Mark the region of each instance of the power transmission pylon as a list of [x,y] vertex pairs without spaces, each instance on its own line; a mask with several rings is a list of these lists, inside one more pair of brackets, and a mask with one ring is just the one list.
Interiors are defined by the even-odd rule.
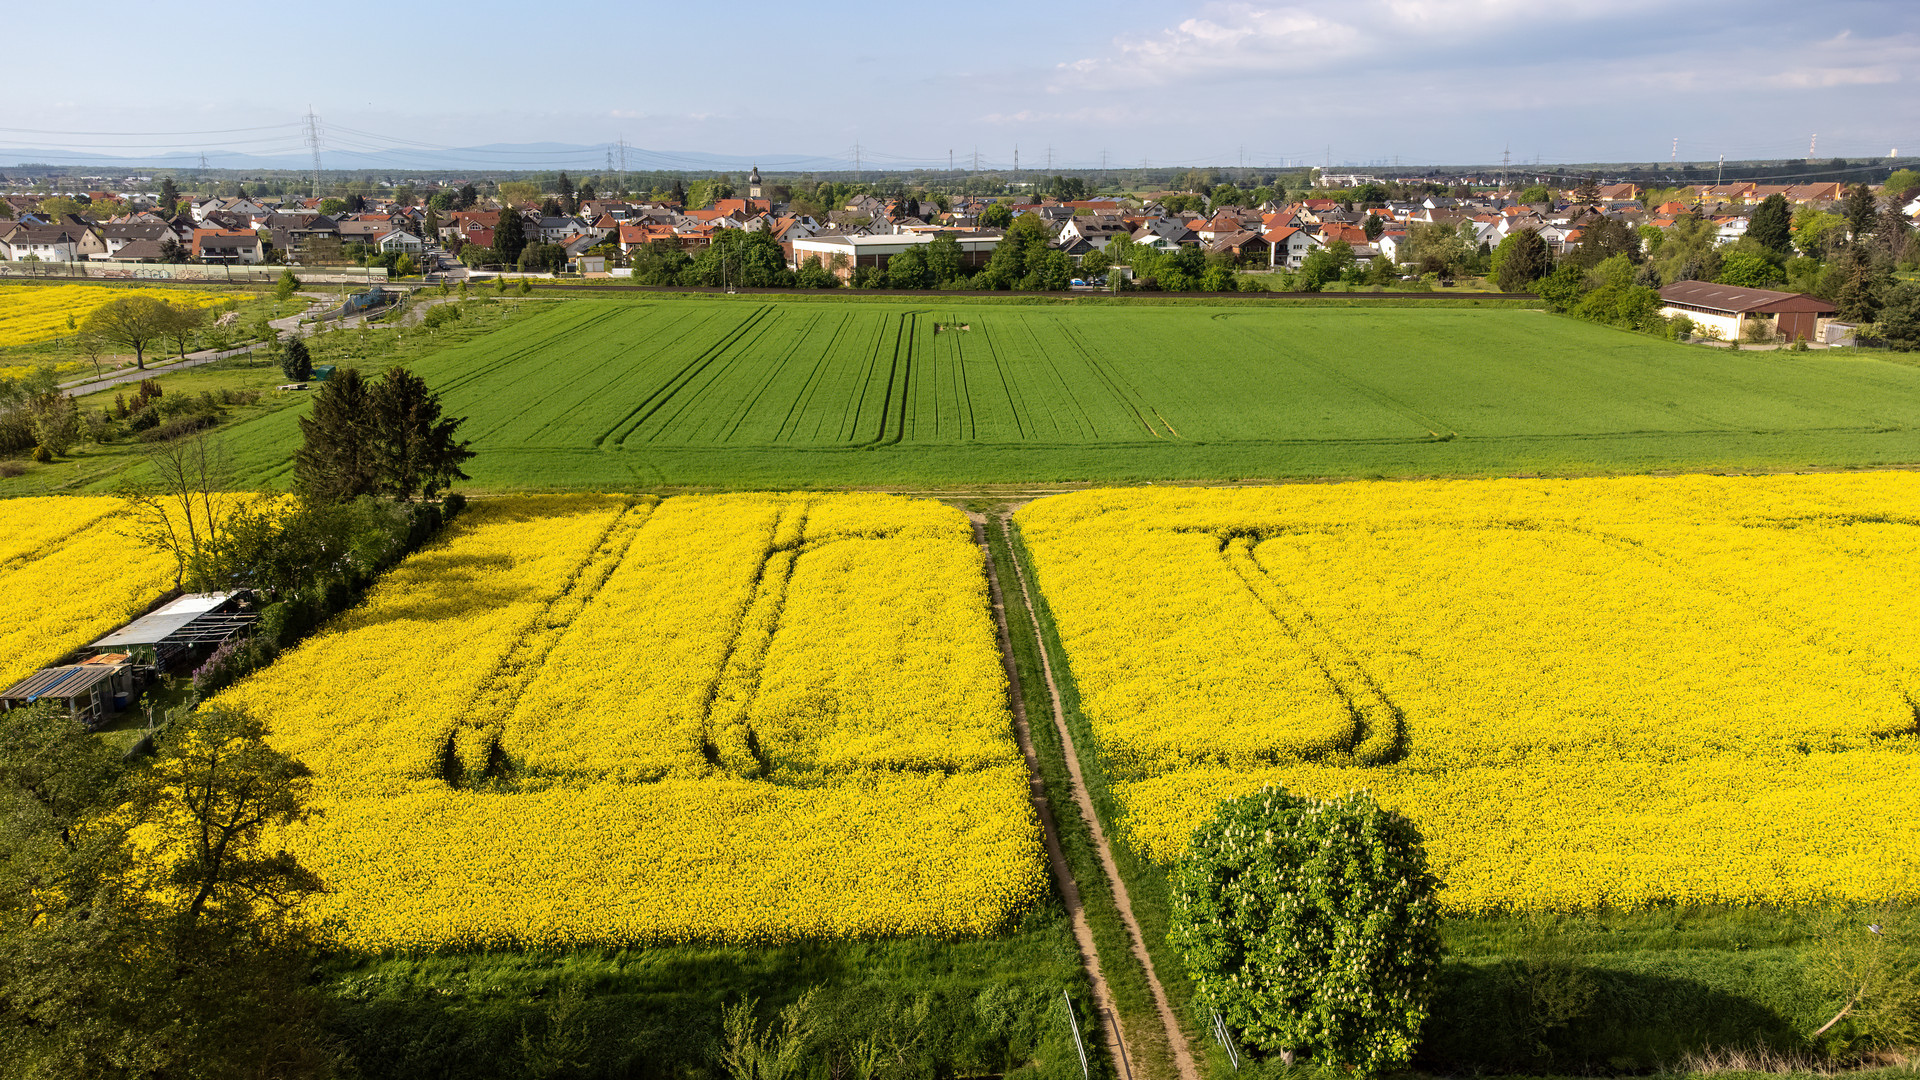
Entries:
[[307,116],[307,130],[306,139],[312,154],[312,186],[311,197],[320,198],[321,174],[320,140],[319,119],[310,106]]

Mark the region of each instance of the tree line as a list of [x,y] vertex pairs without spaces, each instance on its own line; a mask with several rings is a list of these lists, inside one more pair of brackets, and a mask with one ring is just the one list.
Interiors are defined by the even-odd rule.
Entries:
[[[1662,318],[1659,288],[1684,280],[1805,293],[1834,303],[1841,320],[1870,328],[1870,335],[1896,349],[1920,349],[1920,283],[1900,278],[1920,271],[1920,244],[1895,195],[1883,205],[1866,186],[1855,184],[1832,211],[1804,205],[1796,209],[1776,193],[1754,207],[1743,234],[1730,243],[1720,243],[1720,227],[1696,206],[1664,230],[1648,224],[1635,229],[1618,220],[1594,214],[1575,221],[1583,234],[1577,247],[1557,257],[1534,229],[1510,233],[1493,252],[1492,273],[1498,287],[1507,292],[1536,291],[1557,309],[1613,325],[1682,338],[1692,332],[1693,322]],[[1765,329],[1756,319],[1752,333],[1760,335]]]
[[[152,756],[125,759],[61,710],[40,706],[0,713],[0,1063],[8,1077],[327,1077],[341,1072],[346,1052],[328,1028],[328,1001],[315,982],[322,944],[302,905],[326,885],[277,845],[273,835],[310,817],[310,771],[266,742],[267,718],[188,701],[151,737]],[[431,535],[460,503],[457,494],[434,503],[473,455],[425,382],[402,367],[372,381],[349,368],[323,387],[303,425],[292,498],[231,495],[231,465],[222,445],[205,432],[154,448],[143,481],[123,490],[135,534],[174,556],[176,585],[186,591],[249,588],[263,607],[250,635],[227,641],[192,674],[195,696],[205,697],[287,648]]]

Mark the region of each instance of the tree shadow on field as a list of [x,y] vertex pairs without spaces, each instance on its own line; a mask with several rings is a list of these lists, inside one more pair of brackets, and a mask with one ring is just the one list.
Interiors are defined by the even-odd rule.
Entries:
[[1761,1000],[1767,989],[1778,989],[1780,971],[1712,972],[1746,986],[1736,989],[1677,971],[1648,970],[1648,966],[1607,967],[1561,958],[1522,957],[1484,962],[1448,960],[1437,975],[1435,994],[1415,1064],[1423,1070],[1545,1072],[1573,1074],[1639,1071],[1671,1063],[1689,1051],[1728,1046],[1791,1048],[1804,1042],[1796,1026],[1771,1003]]
[[491,611],[530,599],[534,593],[528,586],[512,582],[504,573],[512,568],[513,560],[507,555],[458,554],[431,549],[411,557],[406,564],[407,577],[432,582],[431,587],[418,587],[403,597],[388,596],[377,611],[365,610],[357,621],[363,627],[399,621],[435,622],[469,617],[476,612]]

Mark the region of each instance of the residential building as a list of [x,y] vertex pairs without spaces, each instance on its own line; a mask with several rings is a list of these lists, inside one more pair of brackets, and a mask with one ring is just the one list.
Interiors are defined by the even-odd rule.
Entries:
[[258,264],[264,261],[263,245],[257,233],[242,230],[195,229],[189,254],[192,258],[209,263],[240,264]]
[[428,245],[419,237],[402,229],[394,229],[375,240],[373,245],[383,254],[401,253],[412,254],[422,254]]
[[1270,265],[1288,269],[1298,269],[1312,251],[1324,247],[1324,241],[1318,236],[1303,229],[1288,226],[1269,230],[1264,234],[1270,246]]
[[74,262],[86,257],[81,252],[83,238],[90,236],[88,232],[61,225],[45,224],[18,224],[0,233],[0,245],[5,247],[8,259],[12,261]]

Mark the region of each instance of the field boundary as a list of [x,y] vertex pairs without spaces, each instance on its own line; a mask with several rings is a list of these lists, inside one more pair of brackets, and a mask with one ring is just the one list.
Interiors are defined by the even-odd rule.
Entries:
[[1128,934],[1134,957],[1144,970],[1181,1080],[1198,1080],[1199,1075],[1186,1035],[1154,966],[1154,961],[1134,911],[1131,895],[1115,859],[1104,828],[1085,783],[1079,753],[1066,719],[1039,617],[1013,535],[1010,511],[1002,511],[997,519],[1005,540],[1038,645],[1043,679],[1047,687],[1053,722],[1061,742],[1074,790],[1074,800],[1092,835],[1092,840]]
[[920,300],[995,300],[1018,303],[1071,303],[1088,301],[1121,302],[1191,301],[1243,303],[1265,301],[1375,304],[1405,300],[1415,304],[1478,303],[1491,302],[1516,305],[1538,305],[1543,303],[1535,293],[1390,291],[1342,293],[1257,291],[1215,292],[1021,292],[990,290],[952,290],[830,289],[657,285],[535,281],[529,287],[540,292],[575,293],[580,292],[702,296],[742,296],[851,301],[873,298]]
[[1128,1055],[1126,1034],[1115,997],[1108,984],[1097,945],[1078,886],[1067,863],[1058,828],[1046,790],[1032,735],[1006,613],[1005,597],[995,564],[984,515],[968,512],[974,540],[979,549],[986,573],[1017,741],[1029,776],[1029,797],[1042,829],[1049,867],[1067,913],[1082,962],[1090,980],[1094,1005],[1111,1021],[1101,1025],[1104,1044],[1121,1080],[1134,1080],[1130,1064],[1139,1053]]

